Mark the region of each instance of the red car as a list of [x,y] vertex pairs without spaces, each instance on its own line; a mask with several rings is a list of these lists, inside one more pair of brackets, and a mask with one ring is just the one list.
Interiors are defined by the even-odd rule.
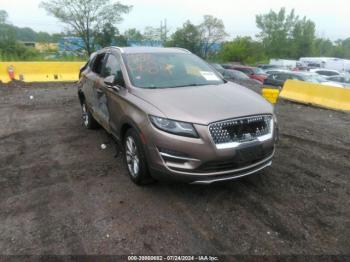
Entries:
[[261,69],[260,68],[247,66],[237,65],[223,64],[225,65],[221,65],[226,69],[229,69],[236,70],[240,71],[244,73],[252,79],[254,79],[260,81],[262,84],[267,77],[266,73]]

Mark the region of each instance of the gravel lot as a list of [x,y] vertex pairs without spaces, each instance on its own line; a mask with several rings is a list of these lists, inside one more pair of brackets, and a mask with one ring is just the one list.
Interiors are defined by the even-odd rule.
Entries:
[[[0,254],[192,254],[206,254],[210,255],[239,254],[269,255],[288,254],[350,254],[350,118],[349,114],[284,102],[276,107],[281,134],[273,166],[262,174],[230,182],[206,186],[158,183],[145,187],[137,187],[129,180],[122,159],[116,156],[115,144],[103,129],[91,131],[82,128],[80,117],[80,108],[76,94],[76,88],[71,85],[30,85],[25,88],[4,86],[0,88]],[[107,149],[101,150],[102,143],[107,144]]]

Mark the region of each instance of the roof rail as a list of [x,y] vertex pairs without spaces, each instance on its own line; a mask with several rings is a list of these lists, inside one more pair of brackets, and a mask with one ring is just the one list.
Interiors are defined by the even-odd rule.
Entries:
[[117,46],[111,46],[110,48],[118,49],[122,54],[124,52],[122,48]]
[[181,50],[186,52],[187,53],[192,53],[190,51],[184,48],[176,47],[172,47],[175,49]]

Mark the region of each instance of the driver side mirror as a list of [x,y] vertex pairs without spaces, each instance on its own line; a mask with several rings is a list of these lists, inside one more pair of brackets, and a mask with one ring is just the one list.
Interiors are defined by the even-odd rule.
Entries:
[[109,76],[104,79],[104,83],[108,86],[114,86],[115,84],[115,76],[111,75]]
[[116,79],[114,75],[109,75],[111,76],[106,77],[104,80],[105,85],[110,88],[115,89],[117,91],[121,90],[120,89],[117,85],[116,87]]

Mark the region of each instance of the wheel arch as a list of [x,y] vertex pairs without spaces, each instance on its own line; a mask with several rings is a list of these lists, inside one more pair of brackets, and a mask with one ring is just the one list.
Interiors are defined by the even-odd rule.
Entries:
[[78,93],[79,100],[81,105],[82,105],[85,100],[85,96],[82,90],[79,90]]

